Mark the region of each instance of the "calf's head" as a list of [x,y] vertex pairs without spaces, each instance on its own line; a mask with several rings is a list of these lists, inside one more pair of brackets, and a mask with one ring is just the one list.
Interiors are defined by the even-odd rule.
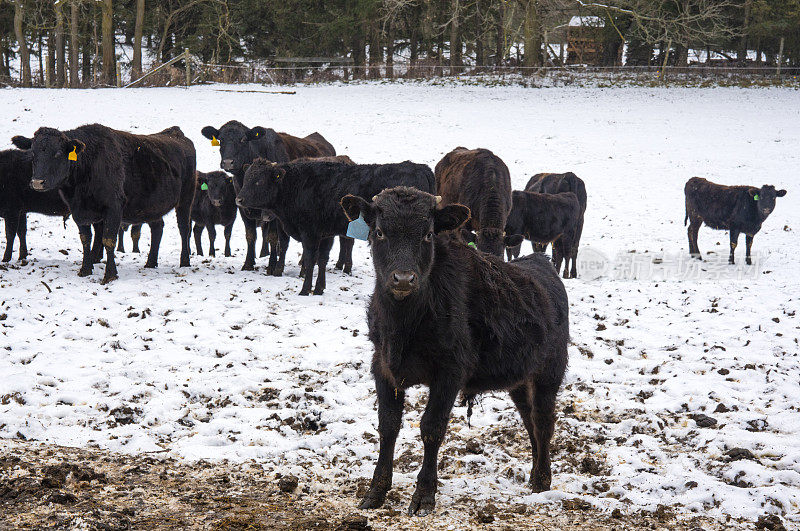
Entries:
[[273,211],[276,206],[279,191],[282,186],[286,170],[275,164],[265,159],[257,159],[246,168],[242,187],[238,192],[236,202],[239,207],[247,209],[254,209],[262,211]]
[[787,193],[785,189],[778,190],[776,191],[774,186],[770,185],[763,185],[760,189],[752,188],[749,190],[750,195],[756,203],[759,216],[764,219],[774,210],[777,197],[783,197]]
[[397,187],[384,190],[370,201],[350,194],[342,198],[341,204],[348,218],[352,221],[361,216],[370,228],[369,236],[376,275],[376,286],[396,300],[402,300],[424,288],[427,282],[435,260],[435,234],[443,231],[456,230],[470,218],[470,211],[465,205],[452,204],[439,208],[437,197],[410,187]]
[[198,184],[202,190],[206,192],[212,205],[216,207],[221,207],[227,197],[235,196],[231,176],[221,171],[206,173],[198,172]]
[[507,235],[504,230],[497,228],[485,228],[477,231],[475,238],[475,242],[477,247],[480,251],[502,257],[506,247],[513,247],[520,244],[524,237],[520,234],[515,234]]
[[259,153],[259,146],[253,144],[264,138],[267,133],[266,129],[259,126],[250,129],[237,121],[233,120],[228,122],[218,129],[208,126],[202,128],[201,133],[207,138],[212,141],[212,145],[219,145],[221,159],[220,166],[222,170],[234,173],[244,172],[244,166],[251,163],[256,157],[267,155]]
[[13,137],[12,141],[19,149],[30,150],[32,161],[32,172],[31,187],[38,191],[52,190],[60,187],[69,176],[73,167],[77,162],[86,145],[80,140],[68,137],[60,131],[50,128],[39,128],[32,139],[20,136]]

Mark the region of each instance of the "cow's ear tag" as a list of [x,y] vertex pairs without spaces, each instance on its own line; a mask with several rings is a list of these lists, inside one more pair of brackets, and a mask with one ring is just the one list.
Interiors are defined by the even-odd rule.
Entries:
[[214,146],[219,146],[220,144],[219,140],[214,136],[212,135],[211,145]]
[[73,147],[73,149],[68,155],[68,160],[73,161],[77,161],[77,156],[76,147]]
[[469,242],[467,245],[472,248],[477,249],[477,244],[476,246],[475,242]]
[[202,183],[200,189],[204,191],[206,191],[208,190],[208,186],[207,183]]
[[368,240],[369,231],[369,227],[365,221],[362,214],[355,220],[351,221],[348,225],[346,233],[348,237],[365,241]]
[[759,199],[759,195],[757,194],[753,196],[753,199],[756,201],[760,200]]

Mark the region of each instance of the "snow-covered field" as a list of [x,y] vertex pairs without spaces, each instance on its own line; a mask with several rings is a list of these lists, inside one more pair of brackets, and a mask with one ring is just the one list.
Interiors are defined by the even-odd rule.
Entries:
[[[770,512],[800,524],[800,364],[796,308],[800,294],[798,175],[800,159],[800,98],[797,91],[776,89],[540,89],[367,84],[284,88],[296,94],[274,94],[274,87],[237,86],[120,90],[0,90],[1,147],[9,147],[12,134],[30,135],[41,125],[67,128],[94,121],[144,134],[178,124],[196,144],[199,170],[217,169],[220,155],[200,134],[201,127],[234,119],[300,135],[318,131],[357,162],[393,162],[407,159],[432,165],[456,145],[489,147],[507,163],[516,189],[537,171],[575,171],[586,183],[589,201],[582,243],[585,255],[600,264],[601,277],[568,280],[573,344],[554,443],[552,492],[531,495],[524,482],[530,469],[530,448],[512,403],[503,392],[483,396],[468,426],[465,407],[456,407],[442,454],[440,509],[462,496],[537,504],[578,496],[603,509],[654,510],[661,503],[680,513],[754,518]],[[192,258],[192,268],[177,269],[179,244],[173,215],[168,216],[158,270],[144,270],[144,255],[119,255],[119,280],[101,287],[102,263],[90,278],[77,278],[81,249],[74,224],[31,214],[29,221],[30,260],[0,268],[0,436],[135,453],[163,451],[189,459],[257,460],[268,471],[289,472],[333,489],[339,480],[371,476],[377,453],[376,411],[369,365],[372,349],[366,338],[365,304],[372,287],[372,268],[366,244],[358,243],[353,277],[332,271],[323,297],[299,297],[299,243],[291,245],[284,278],[266,277],[262,258],[255,272],[240,272],[245,245],[241,224],[234,231],[234,258]],[[682,184],[696,174],[724,184],[772,184],[788,190],[754,241],[755,266],[727,266],[727,233],[701,229],[702,267],[688,261]],[[398,448],[395,480],[407,502],[421,459],[418,423],[426,392],[411,392]],[[714,427],[698,427],[699,413],[716,419]],[[744,237],[736,258],[743,263]]]

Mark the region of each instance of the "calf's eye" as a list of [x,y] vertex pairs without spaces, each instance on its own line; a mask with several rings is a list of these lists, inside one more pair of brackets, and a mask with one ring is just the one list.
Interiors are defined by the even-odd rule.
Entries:
[[424,238],[424,241],[428,242],[432,242],[434,234],[433,232],[429,232]]
[[376,238],[380,240],[384,240],[386,238],[381,230],[376,228],[375,230],[375,234]]

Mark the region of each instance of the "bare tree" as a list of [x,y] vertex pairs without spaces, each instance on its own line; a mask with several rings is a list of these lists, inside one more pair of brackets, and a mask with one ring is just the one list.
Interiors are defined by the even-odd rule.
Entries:
[[55,83],[57,87],[61,88],[65,86],[65,54],[64,31],[64,18],[62,8],[65,0],[56,0],[54,5],[56,18],[55,33],[56,63],[56,72]]
[[9,0],[14,7],[14,19],[13,24],[16,39],[18,43],[20,60],[21,64],[22,82],[23,86],[30,87],[31,83],[30,56],[23,27],[24,11],[24,4],[23,0]]
[[137,0],[135,21],[133,54],[131,76],[131,82],[139,78],[142,73],[142,40],[144,16],[145,0]]
[[110,85],[115,84],[115,44],[113,30],[113,0],[101,0],[102,24],[102,50],[103,54],[102,63],[103,83]]
[[78,24],[79,4],[80,0],[71,0],[70,5],[70,57],[69,61],[70,79],[69,83],[70,87],[75,88],[79,85],[78,73],[79,69],[78,50],[79,46],[78,39]]

